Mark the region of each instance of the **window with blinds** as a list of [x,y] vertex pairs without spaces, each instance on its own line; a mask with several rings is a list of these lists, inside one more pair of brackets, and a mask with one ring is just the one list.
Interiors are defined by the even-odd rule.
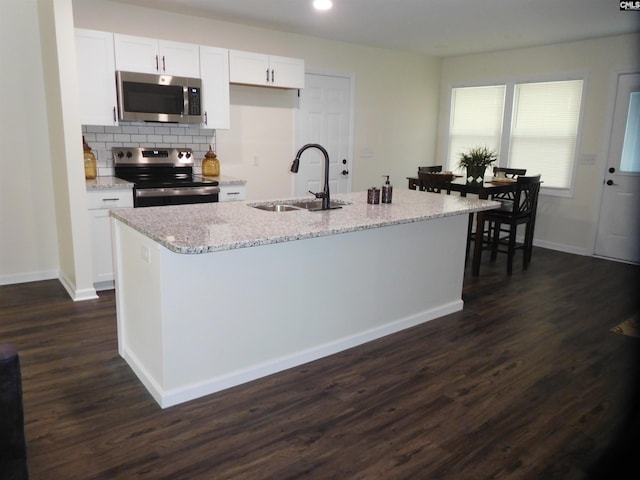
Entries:
[[452,88],[448,160],[450,168],[456,168],[460,152],[475,146],[485,146],[498,152],[500,167],[526,168],[528,174],[541,173],[544,189],[570,189],[575,161],[582,98],[583,80],[557,81],[529,83],[518,83],[489,86]]

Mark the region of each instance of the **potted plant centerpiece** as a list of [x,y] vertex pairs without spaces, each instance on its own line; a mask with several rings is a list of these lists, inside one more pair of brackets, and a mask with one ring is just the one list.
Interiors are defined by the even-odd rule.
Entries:
[[490,150],[485,146],[483,147],[474,147],[468,150],[468,152],[460,154],[459,168],[466,168],[466,177],[468,181],[472,181],[481,182],[484,177],[486,167],[490,165],[498,159],[495,150]]

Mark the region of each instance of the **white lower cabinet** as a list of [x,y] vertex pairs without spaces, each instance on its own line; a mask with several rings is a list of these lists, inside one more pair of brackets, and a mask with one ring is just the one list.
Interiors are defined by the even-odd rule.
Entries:
[[92,252],[93,280],[96,290],[103,290],[113,288],[114,284],[114,266],[112,248],[112,241],[110,215],[110,210],[117,208],[128,208],[133,207],[133,194],[131,188],[125,189],[112,189],[91,191],[87,192],[88,209],[90,221]]
[[223,202],[240,201],[246,199],[246,184],[232,184],[230,185],[219,185],[220,190],[219,197],[219,202]]

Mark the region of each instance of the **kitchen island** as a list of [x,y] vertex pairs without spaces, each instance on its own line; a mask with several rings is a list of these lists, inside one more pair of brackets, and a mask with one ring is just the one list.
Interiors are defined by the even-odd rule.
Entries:
[[308,362],[462,309],[462,292],[468,213],[497,207],[497,202],[398,189],[391,204],[367,205],[365,191],[335,196],[331,199],[345,203],[341,209],[322,211],[295,210],[278,212],[254,208],[262,203],[292,203],[288,201],[185,205],[116,210],[112,212],[116,266],[116,297],[119,352],[162,408],[170,406]]

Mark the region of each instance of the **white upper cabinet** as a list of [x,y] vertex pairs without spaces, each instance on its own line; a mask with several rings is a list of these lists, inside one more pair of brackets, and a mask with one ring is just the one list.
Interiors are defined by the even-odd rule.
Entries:
[[229,83],[229,53],[227,49],[205,46],[200,46],[200,77],[202,81],[202,109],[205,120],[204,127],[214,129],[230,129],[230,106]]
[[229,50],[230,83],[244,84],[296,89],[304,88],[304,60],[287,57],[273,56],[250,52],[234,50]]
[[199,46],[195,44],[169,41],[143,37],[118,34],[114,34],[115,54],[115,60],[116,70],[129,71],[141,73],[163,74],[195,78],[199,77]]
[[114,37],[113,33],[80,29],[75,29],[75,39],[81,115],[81,123],[85,125],[103,125],[112,126],[117,124],[116,108],[117,102],[115,76]]

